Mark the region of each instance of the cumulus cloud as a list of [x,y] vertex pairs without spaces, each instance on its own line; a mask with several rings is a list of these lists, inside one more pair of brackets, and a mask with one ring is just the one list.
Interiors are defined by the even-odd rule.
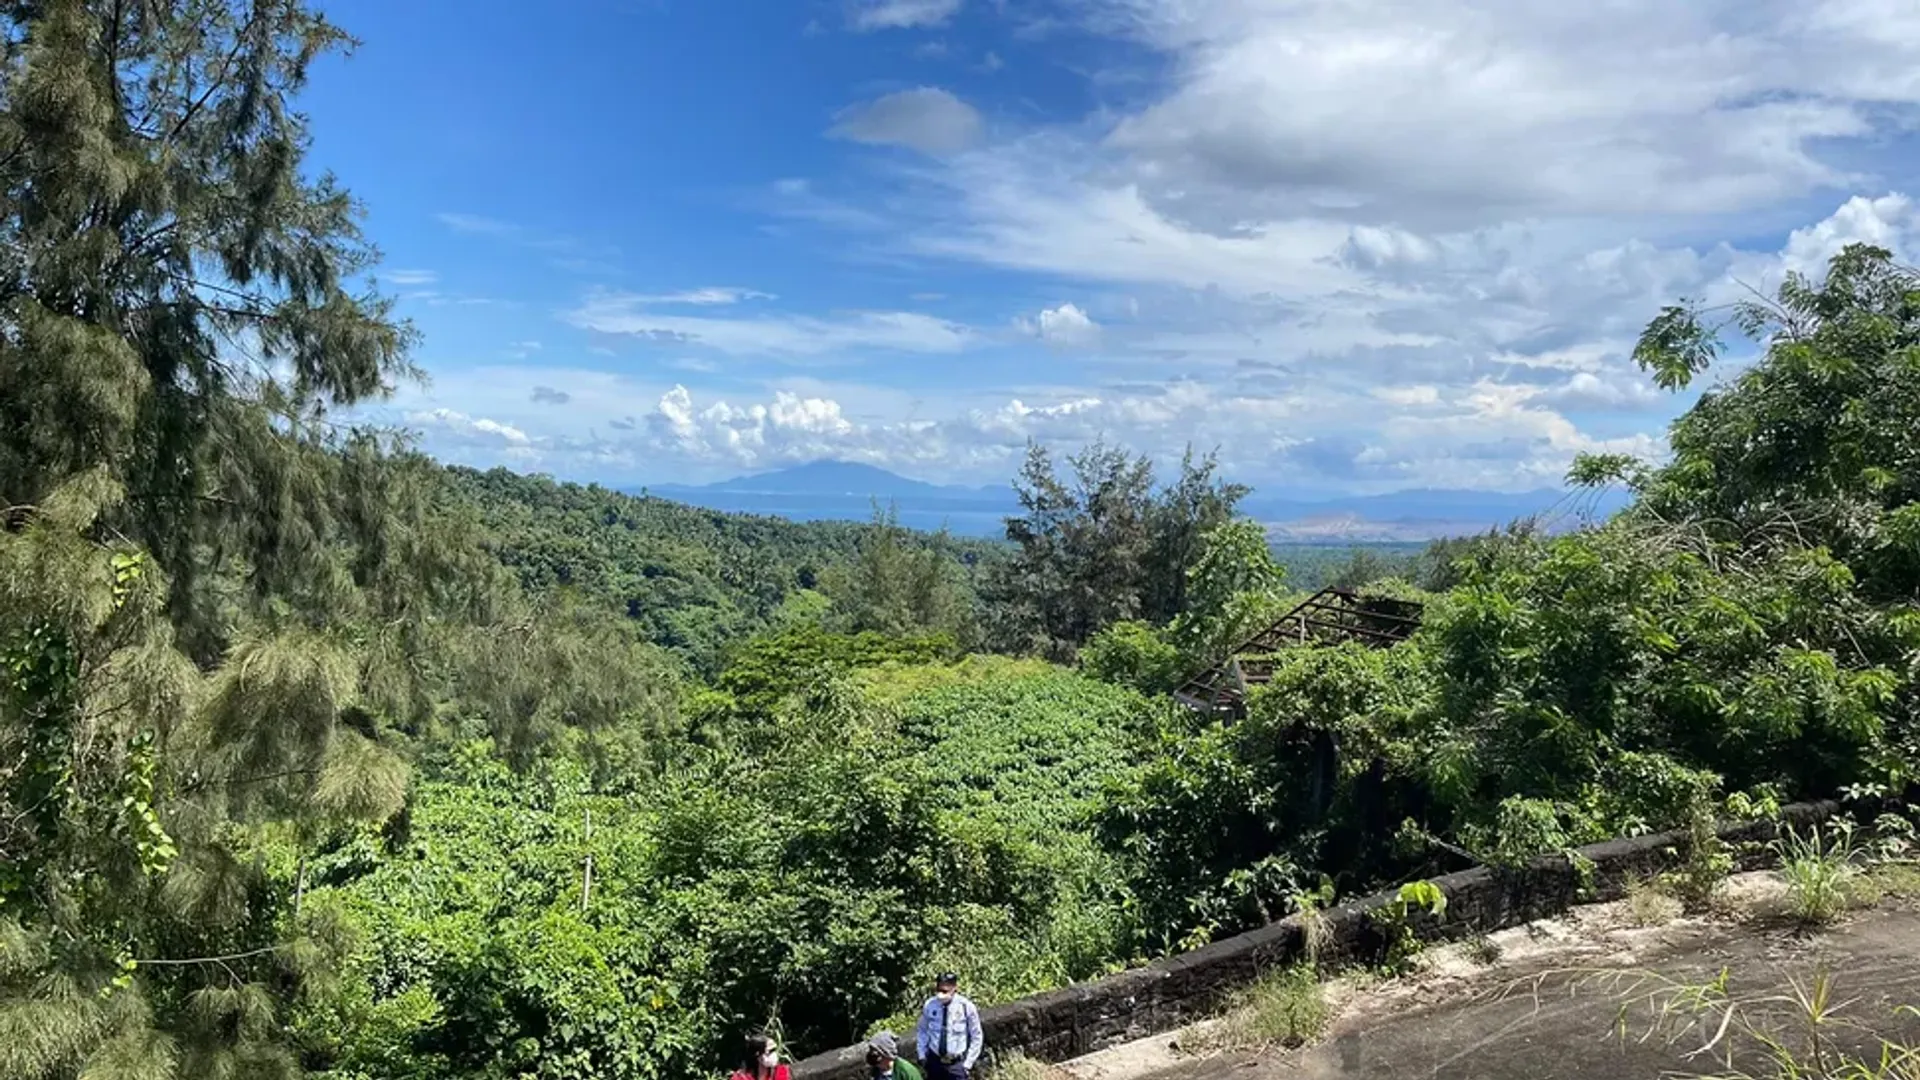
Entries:
[[[1257,395],[1193,377],[1110,384],[1102,388],[1047,387],[958,393],[929,416],[894,394],[802,381],[761,394],[721,394],[676,383],[656,391],[605,373],[565,372],[592,392],[575,392],[565,418],[524,412],[510,424],[446,406],[409,413],[434,450],[480,465],[489,461],[638,482],[657,479],[662,468],[712,476],[832,457],[975,482],[998,482],[1011,475],[1029,440],[1070,448],[1102,436],[1162,459],[1176,458],[1198,431],[1219,448],[1229,473],[1255,482],[1281,469],[1300,483],[1386,490],[1412,486],[1469,486],[1515,490],[1556,483],[1575,453],[1593,448],[1655,453],[1657,446],[1645,438],[1608,439],[1589,435],[1544,400],[1542,387],[1486,381],[1457,391],[1433,388],[1392,395],[1327,385]],[[497,370],[442,389],[494,408],[511,409],[499,389],[525,378],[521,371]]]
[[1563,383],[1541,389],[1534,395],[1533,400],[1562,410],[1587,411],[1644,410],[1657,407],[1667,399],[1645,381],[1628,378],[1606,378],[1584,371],[1576,373]]
[[527,433],[514,426],[483,417],[473,417],[445,406],[429,410],[410,412],[405,416],[408,422],[422,427],[431,428],[463,438],[518,448],[530,447],[533,441]]
[[925,353],[958,353],[972,342],[974,334],[965,326],[922,314],[903,312],[861,312],[830,318],[810,316],[773,316],[745,319],[725,319],[661,314],[647,309],[647,298],[623,294],[602,293],[590,298],[565,316],[572,324],[601,333],[629,336],[656,343],[707,347],[727,354],[808,357],[861,350]]
[[934,26],[944,23],[963,7],[963,0],[854,0],[849,7],[848,24],[857,31],[869,31]]
[[1064,348],[1083,347],[1096,343],[1100,336],[1100,326],[1085,312],[1069,301],[1053,308],[1043,309],[1035,319],[1022,318],[1016,321],[1016,328],[1051,345]]
[[954,154],[975,145],[982,135],[983,123],[978,111],[946,90],[924,86],[887,95],[840,111],[829,133],[835,137],[870,144],[899,145],[933,156]]
[[[726,319],[667,314],[617,296],[598,295],[573,315],[598,332],[650,337],[709,353],[669,357],[652,371],[679,369],[665,384],[611,372],[541,366],[441,374],[409,417],[434,450],[477,465],[490,461],[635,482],[659,479],[663,469],[717,476],[832,456],[967,482],[1004,481],[1029,439],[1068,448],[1101,436],[1164,459],[1176,457],[1190,440],[1218,446],[1230,474],[1258,485],[1357,491],[1433,486],[1520,490],[1559,484],[1575,454],[1591,450],[1659,457],[1661,424],[1688,399],[1656,392],[1629,359],[1634,336],[1648,314],[1679,294],[1729,301],[1861,238],[1904,252],[1919,250],[1920,216],[1904,196],[1853,199],[1764,249],[1664,247],[1631,241],[1591,249],[1545,234],[1422,235],[1429,274],[1414,287],[1365,287],[1306,304],[1275,296],[1141,290],[1140,318],[1102,328],[1094,383],[1075,382],[1071,370],[985,350],[1034,348],[940,323],[861,316]],[[757,383],[733,357],[760,354],[809,356],[894,347],[937,354],[961,347],[983,349],[980,371],[1016,371],[1032,381],[1012,386],[930,364],[909,390],[785,377]],[[1063,303],[1032,315],[1026,325],[1034,337],[1078,333],[1085,308]],[[567,409],[539,408],[542,391],[566,386]]]
[[[913,147],[940,160],[886,163],[854,196],[834,196],[823,181],[781,180],[768,191],[769,209],[790,221],[844,230],[865,254],[1011,272],[1078,302],[999,315],[1027,336],[985,334],[927,315],[883,311],[809,315],[657,310],[662,298],[600,293],[566,317],[596,332],[673,345],[686,387],[658,386],[591,421],[613,436],[603,445],[563,450],[559,430],[487,403],[445,402],[468,416],[514,417],[544,453],[610,454],[732,468],[832,456],[980,480],[1005,478],[1028,437],[1062,446],[1102,435],[1149,453],[1174,455],[1198,433],[1244,480],[1383,489],[1418,486],[1521,488],[1558,483],[1573,455],[1589,449],[1659,455],[1662,424],[1691,398],[1657,393],[1630,360],[1634,340],[1658,307],[1686,295],[1714,304],[1773,289],[1787,272],[1813,273],[1853,239],[1920,255],[1920,209],[1885,178],[1909,175],[1920,118],[1920,9],[1874,0],[1628,1],[1583,7],[1504,0],[1079,0],[1060,9],[1154,54],[1153,75],[1088,115],[990,132],[967,103],[927,86],[845,111],[832,132],[840,138]],[[719,378],[739,356],[818,357],[877,350],[938,356],[978,348],[983,371],[1018,372],[1033,384],[981,387],[930,364],[913,401]],[[868,29],[937,23],[959,4],[918,0],[850,6],[850,22]],[[1098,352],[1072,364],[987,351],[1096,341]],[[569,382],[576,410],[603,405],[584,383]],[[1087,312],[1127,311],[1101,327]]]

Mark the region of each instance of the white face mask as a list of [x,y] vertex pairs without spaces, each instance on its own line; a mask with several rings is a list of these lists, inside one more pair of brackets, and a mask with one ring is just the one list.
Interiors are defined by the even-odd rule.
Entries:
[[777,1065],[779,1060],[777,1051],[769,1050],[762,1055],[761,1062],[762,1067],[769,1069],[774,1069]]
[[954,991],[950,990],[942,990],[937,992],[937,997],[943,1004],[951,1002],[954,996]]

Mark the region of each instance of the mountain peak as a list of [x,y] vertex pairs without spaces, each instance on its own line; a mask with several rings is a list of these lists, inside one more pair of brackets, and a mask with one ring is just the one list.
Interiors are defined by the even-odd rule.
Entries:
[[948,487],[910,479],[869,464],[831,460],[820,460],[795,466],[704,485],[698,490],[744,494],[811,495],[852,496],[883,499],[900,496],[932,496],[971,493],[969,489]]

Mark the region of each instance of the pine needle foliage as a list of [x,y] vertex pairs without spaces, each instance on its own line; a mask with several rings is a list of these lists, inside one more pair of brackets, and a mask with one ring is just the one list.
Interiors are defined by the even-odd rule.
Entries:
[[[540,619],[476,535],[472,510],[449,497],[443,472],[390,434],[338,425],[339,409],[382,396],[415,374],[405,355],[413,336],[370,279],[378,254],[359,233],[359,208],[333,177],[306,169],[307,122],[292,104],[315,58],[353,43],[300,0],[10,0],[0,3],[0,397],[0,1076],[36,1080],[297,1076],[305,1050],[288,1031],[289,1006],[332,985],[352,940],[328,913],[305,904],[311,852],[333,830],[380,827],[405,809],[413,752],[449,725],[449,683],[511,625],[538,637]],[[586,683],[578,672],[623,670],[605,650],[634,647],[601,629],[562,626],[546,645],[557,661],[506,666],[487,688],[493,701],[524,700],[519,710],[465,709],[512,744],[524,729],[603,728],[659,697],[624,693],[662,673],[659,664],[632,664],[627,682]]]

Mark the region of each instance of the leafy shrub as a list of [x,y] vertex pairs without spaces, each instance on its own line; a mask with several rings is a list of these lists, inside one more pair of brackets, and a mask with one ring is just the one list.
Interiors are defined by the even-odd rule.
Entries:
[[1384,970],[1393,974],[1403,974],[1410,970],[1422,945],[1411,923],[1415,912],[1424,912],[1436,917],[1443,915],[1447,905],[1446,895],[1430,881],[1416,881],[1402,885],[1392,900],[1368,913],[1370,918],[1386,938],[1382,966]]
[[1687,804],[1687,835],[1679,867],[1661,877],[1663,889],[1679,901],[1686,912],[1695,913],[1708,910],[1731,872],[1734,860],[1719,837],[1713,800],[1705,787],[1695,791]]
[[1153,627],[1143,622],[1129,620],[1114,623],[1095,634],[1079,652],[1079,662],[1083,671],[1090,677],[1150,694],[1169,694],[1190,674],[1187,656]]

